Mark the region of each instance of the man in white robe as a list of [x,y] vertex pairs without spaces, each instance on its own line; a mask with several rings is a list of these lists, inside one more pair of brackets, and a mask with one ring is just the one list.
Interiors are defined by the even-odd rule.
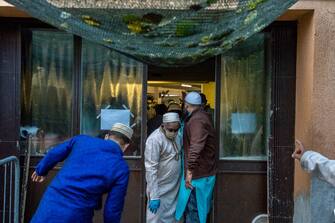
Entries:
[[301,165],[301,166],[304,170],[317,176],[321,179],[324,180],[334,186],[335,186],[335,160],[330,160],[326,157],[322,155],[319,153],[312,151],[305,151],[304,145],[298,140],[295,141],[297,145],[292,157],[300,161]]
[[148,204],[147,213],[147,223],[171,223],[178,222],[174,219],[181,176],[181,159],[180,155],[181,145],[180,146],[181,140],[177,133],[180,127],[180,119],[177,113],[170,112],[165,114],[164,113],[162,126],[155,130],[148,138],[146,142],[145,153],[144,152],[145,160]]

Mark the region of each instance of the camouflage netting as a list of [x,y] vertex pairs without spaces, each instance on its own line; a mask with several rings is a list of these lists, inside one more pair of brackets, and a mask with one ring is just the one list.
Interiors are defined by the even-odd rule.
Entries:
[[32,16],[48,23],[58,28],[106,46],[145,62],[161,66],[182,66],[194,64],[205,60],[213,56],[224,53],[231,48],[267,26],[298,0],[176,0],[46,0],[6,0],[10,3],[26,11]]

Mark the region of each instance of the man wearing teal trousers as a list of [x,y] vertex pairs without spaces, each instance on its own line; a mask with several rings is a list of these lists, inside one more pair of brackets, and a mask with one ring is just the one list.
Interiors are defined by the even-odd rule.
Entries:
[[185,223],[206,223],[207,216],[211,208],[212,195],[215,183],[216,176],[215,132],[210,115],[201,108],[202,103],[201,96],[196,92],[190,92],[185,98],[185,106],[184,108],[187,114],[184,122],[183,141],[183,175],[180,188],[175,218],[180,221],[184,215],[185,218]]

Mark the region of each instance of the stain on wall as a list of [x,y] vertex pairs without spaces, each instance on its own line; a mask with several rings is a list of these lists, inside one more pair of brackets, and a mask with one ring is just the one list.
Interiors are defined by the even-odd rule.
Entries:
[[[311,194],[310,201],[311,207],[310,211],[311,215],[311,223],[334,223],[335,221],[334,211],[335,207],[335,187],[324,181],[315,176],[312,177]],[[305,223],[305,221],[297,221],[297,223]]]
[[293,222],[298,223],[312,223],[311,218],[311,214],[310,197],[309,193],[303,193],[299,195],[294,199],[294,211]]

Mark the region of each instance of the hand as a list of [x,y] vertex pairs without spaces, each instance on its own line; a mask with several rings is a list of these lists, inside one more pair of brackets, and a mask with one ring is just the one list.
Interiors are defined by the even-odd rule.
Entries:
[[149,210],[154,214],[156,214],[160,206],[160,200],[158,199],[156,200],[150,200],[149,205]]
[[192,183],[191,185],[192,179],[192,172],[188,170],[187,170],[185,182],[186,189],[187,188],[192,190],[193,188]]
[[304,145],[298,140],[296,140],[296,145],[295,150],[292,155],[292,158],[296,159],[300,161],[301,158],[305,151]]
[[37,171],[34,171],[31,177],[32,181],[35,182],[41,183],[47,178],[44,176],[38,176],[36,172]]

